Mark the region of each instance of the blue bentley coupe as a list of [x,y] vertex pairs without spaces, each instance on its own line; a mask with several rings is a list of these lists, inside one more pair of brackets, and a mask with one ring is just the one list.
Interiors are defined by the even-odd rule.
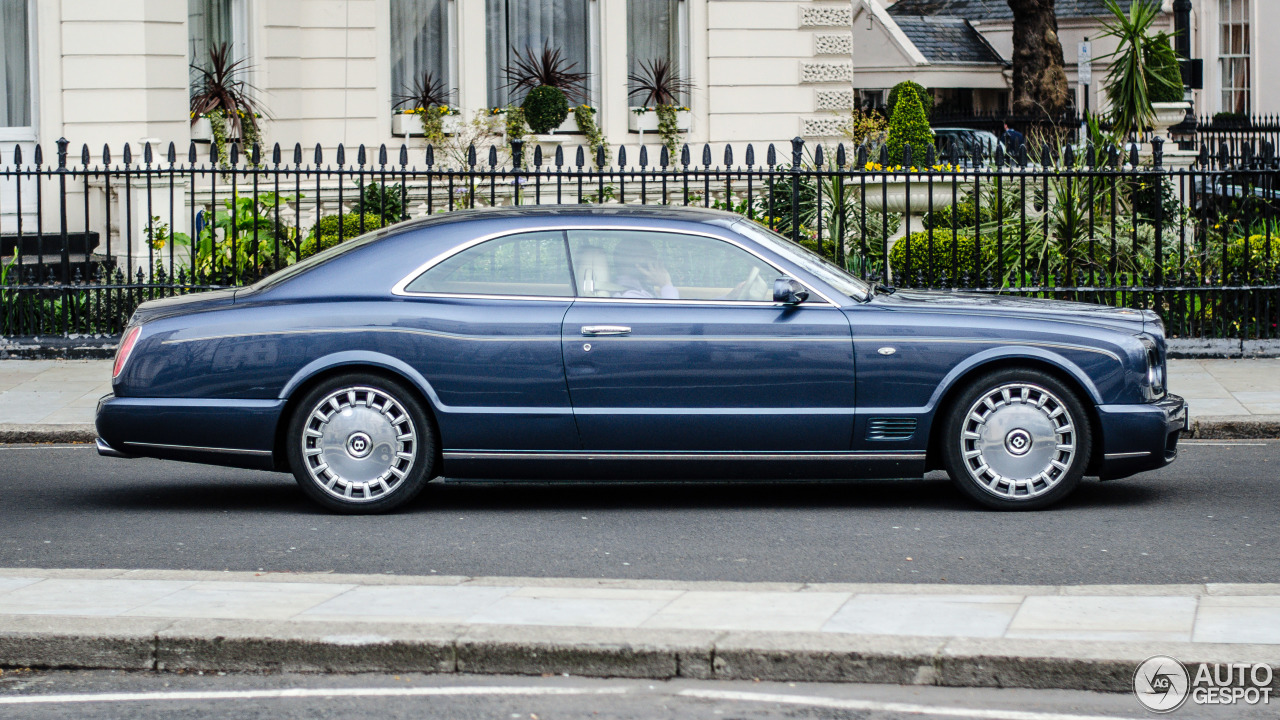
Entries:
[[1167,391],[1164,328],[1154,312],[1020,298],[878,289],[750,220],[724,212],[666,207],[555,206],[454,212],[396,225],[348,241],[248,286],[144,303],[128,323],[115,360],[112,391],[97,409],[98,451],[113,457],[141,456],[292,472],[305,494],[330,509],[351,513],[382,512],[408,502],[434,477],[523,479],[900,478],[943,467],[963,492],[988,508],[1033,510],[1060,501],[1087,475],[1118,478],[1170,464],[1188,419],[1185,402]]

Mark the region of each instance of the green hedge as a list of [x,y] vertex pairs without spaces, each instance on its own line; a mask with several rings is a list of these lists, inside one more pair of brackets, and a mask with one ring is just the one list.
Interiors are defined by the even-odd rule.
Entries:
[[[962,231],[952,234],[950,229],[933,231],[932,240],[928,231],[916,232],[905,238],[899,239],[890,250],[890,265],[894,274],[903,276],[913,283],[918,276],[928,277],[930,270],[930,257],[932,253],[932,277],[936,280],[945,272],[950,279],[954,280],[963,275],[976,278],[982,275],[994,262],[996,254],[996,242],[983,238],[978,261],[975,265],[975,244],[973,236]],[[954,267],[952,263],[953,251],[956,259]]]
[[333,215],[323,216],[313,228],[301,245],[301,257],[307,257],[336,245],[341,241],[348,240],[383,226],[382,218],[378,215],[370,213],[363,214],[363,231],[361,227],[361,213],[347,213],[342,215]]

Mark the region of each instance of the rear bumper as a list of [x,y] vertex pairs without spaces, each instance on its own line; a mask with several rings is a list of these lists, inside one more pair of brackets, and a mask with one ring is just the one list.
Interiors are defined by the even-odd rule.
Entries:
[[277,425],[285,404],[285,400],[238,400],[171,398],[122,398],[109,394],[99,400],[96,415],[99,454],[112,457],[151,457],[257,469],[275,469],[274,450]]
[[1115,479],[1166,466],[1176,460],[1180,435],[1189,428],[1189,408],[1184,398],[1171,394],[1154,403],[1138,405],[1103,405],[1098,407],[1103,450],[1103,458],[1096,470],[1101,479]]

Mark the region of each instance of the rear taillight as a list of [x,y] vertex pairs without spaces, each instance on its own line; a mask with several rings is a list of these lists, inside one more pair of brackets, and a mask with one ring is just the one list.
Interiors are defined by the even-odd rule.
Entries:
[[140,332],[141,326],[134,326],[124,337],[117,351],[114,363],[112,376],[113,380],[119,377],[134,347]]

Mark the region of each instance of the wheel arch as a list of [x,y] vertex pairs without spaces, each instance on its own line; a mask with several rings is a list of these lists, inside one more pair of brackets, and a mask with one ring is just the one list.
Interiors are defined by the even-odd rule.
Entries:
[[[409,387],[423,404],[439,439],[441,430],[439,420],[438,397],[428,381],[408,364],[398,359],[381,354],[359,351],[347,351],[319,358],[300,369],[281,390],[279,398],[286,401],[276,426],[273,442],[273,461],[277,469],[288,470],[286,446],[288,427],[300,401],[313,387],[333,377],[351,373],[369,373],[402,383]],[[442,468],[442,439],[436,446],[435,468]]]
[[931,403],[933,407],[929,430],[926,464],[929,469],[942,468],[941,439],[945,417],[953,408],[956,398],[979,376],[1002,369],[1034,369],[1052,375],[1078,395],[1094,431],[1091,435],[1090,462],[1085,473],[1093,474],[1101,462],[1102,437],[1097,430],[1101,426],[1097,406],[1103,401],[1097,387],[1077,365],[1061,355],[1036,348],[1019,348],[1011,353],[995,349],[973,356],[953,370],[940,385]]

